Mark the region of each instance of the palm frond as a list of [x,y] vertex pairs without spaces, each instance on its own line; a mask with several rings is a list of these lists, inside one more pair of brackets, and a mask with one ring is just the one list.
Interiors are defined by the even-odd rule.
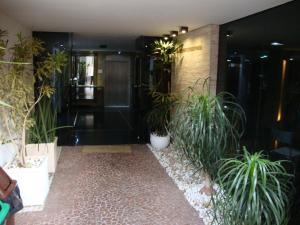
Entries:
[[232,151],[236,151],[239,146],[239,140],[243,132],[245,120],[245,115],[243,110],[236,102],[232,95],[225,93],[220,93],[217,95],[212,95],[208,93],[200,93],[193,87],[189,87],[184,99],[178,104],[174,114],[172,114],[172,118],[170,126],[170,133],[173,138],[175,146],[188,158],[197,169],[202,169],[209,174],[211,178],[215,177],[218,170],[219,160]]
[[289,218],[289,211],[291,195],[293,189],[292,176],[288,174],[282,165],[282,161],[277,161],[273,162],[263,157],[262,152],[251,154],[244,149],[244,153],[241,157],[224,159],[218,173],[218,177],[216,180],[220,187],[223,191],[214,194],[212,200],[215,212],[214,218],[218,225],[259,225],[263,224],[268,225],[286,225]]

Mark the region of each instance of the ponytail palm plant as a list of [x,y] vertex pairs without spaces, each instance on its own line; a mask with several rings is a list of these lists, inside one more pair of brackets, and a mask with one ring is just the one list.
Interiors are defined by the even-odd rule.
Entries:
[[192,87],[190,87],[183,99],[178,105],[172,118],[170,131],[174,141],[175,147],[183,152],[196,169],[201,169],[208,174],[210,178],[214,178],[217,172],[220,159],[224,157],[225,154],[238,149],[239,140],[243,132],[243,127],[245,120],[244,110],[237,104],[234,97],[228,93],[220,93],[216,95],[213,95],[209,93],[202,93],[197,91],[197,83]]
[[263,157],[262,153],[255,153],[252,155],[244,149],[244,153],[241,157],[224,159],[221,167],[220,167],[216,181],[220,186],[222,192],[215,193],[212,198],[215,215],[215,222],[220,225],[285,225],[288,223],[291,194],[293,189],[292,180],[292,176],[288,174],[282,165],[282,161],[277,161],[273,162]]

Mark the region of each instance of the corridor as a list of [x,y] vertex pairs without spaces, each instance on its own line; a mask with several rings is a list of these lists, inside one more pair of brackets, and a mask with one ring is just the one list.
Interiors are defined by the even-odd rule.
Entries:
[[[69,147],[63,147],[57,170],[43,211],[37,212],[29,212],[17,214],[16,225],[40,225],[38,224],[56,225],[68,224],[105,225],[203,225],[196,212],[185,199],[183,194],[168,176],[164,170],[148,148],[144,145],[119,146],[120,152],[104,153],[86,153],[89,151],[84,151],[85,146]],[[128,149],[131,151],[123,151],[122,149]]]

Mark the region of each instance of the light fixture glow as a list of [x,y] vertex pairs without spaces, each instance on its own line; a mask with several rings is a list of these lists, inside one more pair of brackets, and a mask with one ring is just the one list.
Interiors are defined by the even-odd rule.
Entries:
[[268,55],[264,55],[260,56],[260,59],[264,59],[268,58]]
[[293,58],[289,58],[289,61],[293,61],[295,59]]
[[231,37],[232,36],[232,32],[231,31],[227,31],[226,33],[226,37]]
[[281,79],[280,92],[280,96],[278,110],[276,121],[279,122],[282,120],[282,108],[283,98],[285,82],[286,74],[286,70],[287,62],[288,61],[284,60],[282,62],[282,70]]
[[188,27],[186,26],[181,26],[180,29],[180,33],[184,34],[188,32]]
[[177,37],[178,35],[178,31],[171,31],[170,33],[172,37]]
[[275,41],[270,43],[272,44],[270,45],[275,46],[281,46],[285,44]]
[[169,40],[170,36],[171,35],[165,34],[163,36],[164,40]]

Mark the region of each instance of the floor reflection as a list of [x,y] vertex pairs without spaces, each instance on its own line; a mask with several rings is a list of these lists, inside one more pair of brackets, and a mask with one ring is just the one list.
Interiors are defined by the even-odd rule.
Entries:
[[144,114],[135,110],[132,110],[128,108],[109,108],[105,109],[80,109],[72,110],[72,112],[64,113],[59,116],[59,126],[74,126],[71,128],[66,128],[58,131],[59,140],[59,145],[89,145],[112,144],[124,144],[145,143],[147,140],[147,131],[144,119]]

